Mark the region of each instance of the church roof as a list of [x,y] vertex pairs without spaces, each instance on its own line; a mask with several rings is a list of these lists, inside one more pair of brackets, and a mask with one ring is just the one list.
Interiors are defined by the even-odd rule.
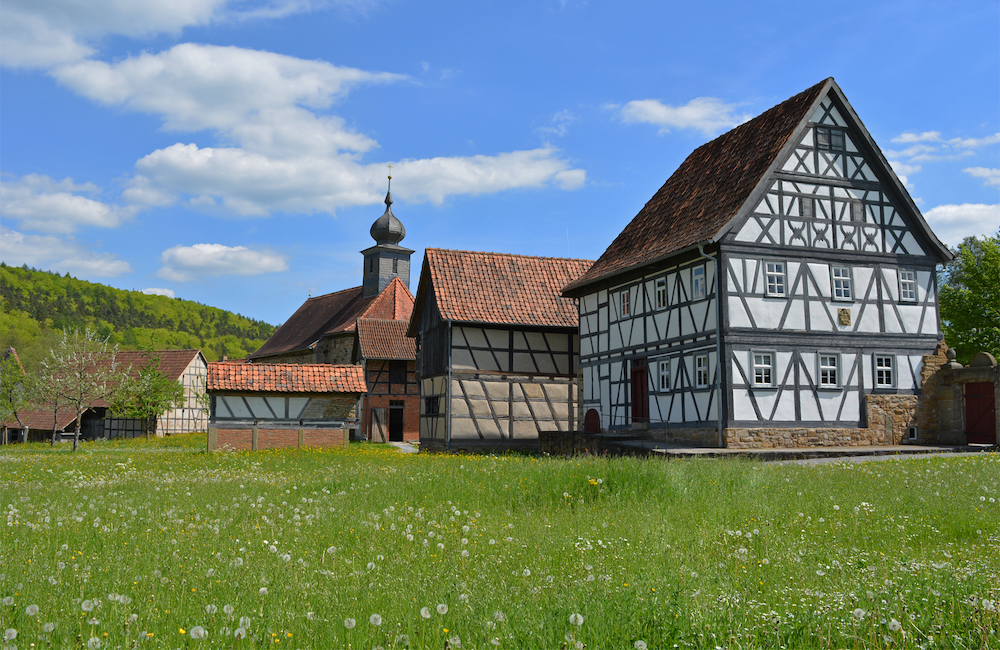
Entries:
[[399,360],[416,360],[416,339],[405,336],[409,320],[394,320],[363,318],[357,321],[357,330],[361,357],[368,359]]
[[212,391],[228,391],[278,393],[365,393],[366,389],[362,367],[352,365],[308,364],[260,364],[225,362],[208,363],[207,390]]
[[392,199],[391,192],[387,192],[384,202],[386,205],[386,210],[373,224],[370,230],[370,234],[375,240],[377,244],[389,244],[396,245],[404,238],[406,233],[405,228],[402,223],[393,213],[391,209]]
[[272,336],[260,349],[248,356],[252,359],[307,350],[325,336],[354,332],[357,319],[362,317],[408,320],[413,309],[413,296],[400,279],[394,278],[378,296],[364,297],[360,286],[308,299]]
[[577,297],[586,293],[586,287],[672,255],[701,243],[713,243],[719,240],[758,198],[761,184],[780,163],[795,144],[820,100],[828,94],[834,94],[851,118],[874,157],[880,161],[890,184],[915,216],[918,226],[943,262],[952,257],[947,249],[933,234],[865,128],[831,76],[693,151],[618,236],[588,271],[563,289],[564,296]]
[[561,288],[583,274],[593,261],[587,260],[525,256],[521,255],[436,249],[426,249],[418,288],[416,305],[408,334],[414,335],[430,282],[442,319],[449,321],[545,327],[578,327],[578,313],[574,301],[560,296]]

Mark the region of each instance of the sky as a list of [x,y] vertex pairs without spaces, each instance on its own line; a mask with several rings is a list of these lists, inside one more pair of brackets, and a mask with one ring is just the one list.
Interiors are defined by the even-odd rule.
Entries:
[[308,297],[361,285],[362,250],[374,244],[368,228],[381,215],[390,170],[394,212],[408,230],[402,245],[415,249],[410,288],[415,291],[425,247],[596,259],[694,148],[832,75],[939,238],[953,247],[970,235],[995,235],[1000,225],[1000,4],[993,0],[842,2],[497,1],[303,0],[4,0],[0,15],[0,259],[123,288],[190,299],[278,325]]

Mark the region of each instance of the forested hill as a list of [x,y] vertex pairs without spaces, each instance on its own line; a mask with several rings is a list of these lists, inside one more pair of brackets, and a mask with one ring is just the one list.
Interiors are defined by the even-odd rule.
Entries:
[[150,346],[160,349],[201,349],[209,360],[243,357],[259,348],[275,330],[275,326],[195,302],[117,289],[104,285],[25,267],[16,268],[0,263],[0,353],[10,344],[16,348],[23,362],[30,364],[42,356],[63,331],[91,327],[123,349],[137,349]]

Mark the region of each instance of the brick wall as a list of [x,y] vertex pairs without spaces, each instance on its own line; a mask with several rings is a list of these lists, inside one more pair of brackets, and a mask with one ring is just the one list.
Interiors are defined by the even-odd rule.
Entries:
[[273,428],[258,427],[244,428],[228,428],[210,427],[208,434],[208,451],[258,450],[280,448],[315,447],[327,447],[348,446],[348,431],[343,429]]

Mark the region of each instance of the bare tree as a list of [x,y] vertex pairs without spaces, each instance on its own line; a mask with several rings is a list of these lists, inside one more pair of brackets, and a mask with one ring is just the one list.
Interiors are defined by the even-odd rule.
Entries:
[[57,395],[60,401],[75,413],[75,427],[73,441],[73,451],[78,450],[82,415],[100,401],[111,401],[122,387],[128,372],[116,360],[117,346],[109,346],[107,338],[101,339],[92,328],[88,328],[81,332],[64,332],[63,337],[42,363],[43,375],[50,384],[48,393]]
[[28,405],[28,389],[29,380],[13,348],[8,348],[0,364],[0,427],[2,427],[2,438],[0,444],[8,444],[8,429],[7,424],[11,417],[17,422],[21,431],[25,431],[25,426],[19,413]]

